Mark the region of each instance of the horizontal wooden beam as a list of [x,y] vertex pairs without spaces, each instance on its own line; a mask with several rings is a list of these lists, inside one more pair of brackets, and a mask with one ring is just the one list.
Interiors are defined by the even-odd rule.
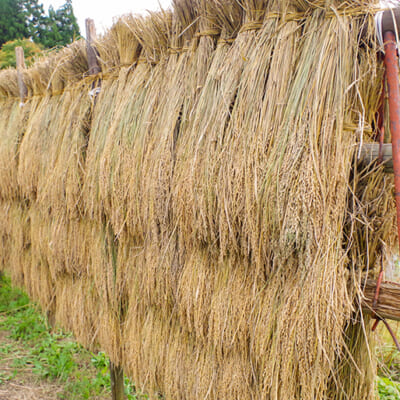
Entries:
[[[379,143],[366,143],[361,148],[360,160],[360,164],[365,167],[379,160],[380,152],[380,147]],[[392,147],[392,144],[388,143],[384,143],[382,147],[382,162],[384,166],[386,172],[393,173]]]
[[[400,284],[392,282],[383,282],[380,287],[379,295],[376,310],[376,314],[381,317],[392,320],[400,321]],[[364,313],[372,315],[374,314],[372,306],[376,291],[376,281],[368,280],[364,290],[364,299],[362,303],[362,308]]]

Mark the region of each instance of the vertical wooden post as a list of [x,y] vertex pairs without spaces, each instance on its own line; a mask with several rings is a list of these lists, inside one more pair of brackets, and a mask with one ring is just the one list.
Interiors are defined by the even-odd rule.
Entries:
[[123,368],[115,366],[110,360],[109,370],[110,369],[111,386],[112,394],[112,400],[123,400],[124,398],[124,374],[122,369]]
[[23,80],[23,75],[22,71],[26,68],[24,56],[24,51],[22,47],[16,47],[15,50],[16,57],[17,73],[19,89],[19,91],[22,105],[24,103],[28,94],[28,91],[26,86]]
[[94,46],[94,43],[96,39],[96,30],[94,22],[92,19],[89,18],[85,20],[86,30],[86,45],[88,61],[89,69],[89,75],[98,75],[101,71],[97,56],[98,56],[97,52]]

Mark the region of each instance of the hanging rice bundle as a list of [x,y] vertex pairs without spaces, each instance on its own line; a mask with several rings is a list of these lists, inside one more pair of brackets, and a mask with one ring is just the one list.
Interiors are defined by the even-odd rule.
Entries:
[[97,177],[99,177],[100,159],[104,146],[106,138],[106,134],[113,120],[115,109],[115,105],[118,99],[118,95],[125,83],[121,84],[119,80],[108,80],[103,82],[101,92],[97,98],[97,102],[93,117],[91,129],[87,147],[85,167],[85,173],[82,191],[82,195],[84,202],[85,216],[91,219],[102,221],[103,211],[103,205],[99,197],[99,185]]
[[8,98],[12,97],[17,98],[19,95],[19,90],[17,76],[17,71],[13,69],[7,69],[3,71],[2,71],[0,75],[0,96]]
[[[130,70],[127,68],[123,68],[118,80],[106,80],[102,85],[101,93],[97,100],[97,104],[93,118],[92,129],[88,147],[86,165],[86,176],[83,191],[87,216],[102,222],[104,214],[104,207],[109,201],[110,192],[106,192],[101,198],[101,187],[109,185],[109,166],[106,165],[101,180],[98,179],[103,162],[102,159],[105,148],[108,137],[108,131],[113,132],[118,126],[126,102],[124,95]],[[142,48],[141,55],[135,72],[143,79],[148,79],[146,74],[151,68],[152,63],[157,63],[160,57],[160,51],[166,51],[162,43],[166,43],[166,29],[171,15],[153,13],[147,19],[141,18],[136,19],[129,27],[136,39],[135,44],[139,43]],[[105,156],[105,162],[109,162],[109,157]],[[156,46],[161,46],[160,50],[156,50]]]
[[[196,21],[196,10],[192,2],[182,1],[174,1],[175,10],[170,41],[170,54],[165,64],[155,67],[163,72],[163,81],[160,86],[168,90],[161,91],[152,117],[150,129],[148,130],[145,145],[140,151],[143,151],[143,161],[140,165],[140,181],[141,188],[139,197],[137,191],[132,191],[135,203],[141,201],[140,215],[146,216],[143,235],[157,235],[157,230],[162,232],[170,223],[169,200],[170,177],[172,176],[174,165],[174,143],[179,132],[179,125],[181,120],[183,104],[185,100],[185,84],[192,78],[187,75],[189,59],[193,56],[190,46],[197,28]],[[141,155],[135,152],[133,161]]]
[[108,73],[112,73],[118,69],[121,63],[120,58],[120,54],[118,44],[118,38],[115,32],[114,26],[102,36],[95,40],[95,47],[98,55],[97,59],[99,63],[103,76]]
[[[114,224],[114,219],[119,220],[113,228],[118,235],[125,222],[123,203],[125,196],[126,187],[118,184],[122,180],[126,184],[132,171],[132,164],[128,164],[129,154],[122,154],[120,149],[130,145],[134,134],[146,138],[145,134],[149,128],[155,105],[162,88],[162,68],[152,67],[161,60],[167,49],[167,37],[170,30],[170,13],[153,13],[146,19],[139,18],[130,27],[142,47],[141,55],[137,62],[137,66],[133,66],[132,72],[128,69],[122,68],[118,87],[114,86],[114,90],[119,94],[111,97],[108,93],[104,98],[106,100],[115,99],[114,104],[103,104],[106,109],[102,110],[102,94],[99,98],[94,117],[91,139],[89,143],[88,156],[86,166],[87,173],[84,191],[88,211],[90,216],[100,220],[105,212]],[[125,178],[120,168],[123,161],[128,171]],[[104,112],[108,113],[113,116],[104,120]],[[138,94],[132,98],[132,91]],[[139,184],[140,179],[134,181]]]
[[127,14],[120,17],[106,34],[95,43],[99,53],[99,58],[103,72],[106,71],[111,71],[121,67],[129,67],[136,62],[140,54],[141,47],[134,34],[132,27],[135,23],[135,18],[131,15]]
[[[9,204],[6,202],[0,202],[0,216],[1,214],[0,223],[0,244],[1,248],[0,257],[0,271],[5,271],[9,269],[10,261],[11,244],[10,230],[11,225],[8,216]],[[20,284],[24,283],[17,279],[16,279],[12,281]]]
[[57,75],[61,79],[65,80],[66,86],[81,81],[88,70],[88,64],[86,50],[86,41],[82,39],[77,41],[76,41],[59,52],[55,55],[53,61],[55,66],[52,78],[54,79]]
[[[135,58],[136,65],[129,68],[122,68],[119,79],[125,83],[118,101],[115,105],[112,123],[104,136],[105,141],[102,150],[99,155],[102,160],[99,173],[101,177],[99,184],[100,197],[104,200],[104,210],[111,223],[114,231],[118,237],[124,228],[126,221],[127,210],[126,203],[127,190],[132,169],[129,165],[132,144],[139,121],[142,116],[142,109],[149,87],[148,82],[152,80],[153,72],[152,67],[142,59]],[[125,19],[124,23],[129,24],[130,32],[134,35],[135,30],[139,29],[141,25],[135,25],[135,19]],[[141,47],[138,40],[133,36],[138,48]],[[127,169],[122,170],[123,166]]]
[[85,347],[94,351],[98,350],[99,319],[101,316],[101,306],[102,300],[94,288],[90,280],[82,278],[78,276],[66,276],[63,280],[58,280],[55,284],[55,297],[57,300],[57,306],[55,312],[55,320],[61,322],[65,328],[74,333],[78,341]]
[[[49,127],[56,128],[63,124],[63,120],[59,117],[61,111],[66,110],[70,103],[71,99],[69,91],[62,95],[52,97],[48,95],[41,100],[36,109],[36,112],[32,113],[27,123],[24,138],[20,146],[20,155],[18,169],[18,182],[20,186],[22,195],[28,199],[35,200],[38,191],[39,181],[42,177],[44,183],[47,181],[48,166],[53,167],[57,154],[53,154],[46,150],[52,146],[55,147],[54,142],[58,142],[62,140],[62,135],[58,135],[58,130],[50,130]],[[42,206],[49,208],[52,205],[47,204]]]
[[17,203],[6,202],[2,202],[0,208],[1,221],[0,228],[0,238],[2,245],[1,257],[2,261],[1,269],[9,273],[13,281],[16,285],[30,287],[29,279],[25,279],[30,275],[31,264],[30,253],[30,230],[29,219],[26,208]]
[[91,83],[84,81],[69,91],[69,98],[63,107],[62,111],[64,118],[60,119],[54,118],[48,129],[54,130],[54,124],[58,123],[57,127],[59,140],[53,140],[49,146],[52,154],[57,154],[57,157],[51,165],[46,166],[39,192],[39,201],[43,203],[52,205],[52,214],[55,216],[66,213],[72,218],[77,218],[84,213],[83,209],[81,192],[83,183],[83,172],[92,112],[93,100],[91,97]]
[[[197,188],[201,178],[196,174],[202,174],[209,181],[203,186],[208,191],[215,191],[215,184],[210,180],[213,173],[213,159],[207,156],[212,149],[207,149],[203,147],[207,139],[213,147],[215,142],[222,139],[226,124],[228,123],[238,88],[243,67],[246,61],[247,54],[255,43],[256,30],[243,31],[239,36],[244,40],[236,40],[231,47],[229,43],[233,35],[238,31],[239,20],[220,21],[223,26],[223,33],[207,78],[196,108],[190,120],[190,125],[186,126],[179,136],[177,148],[177,162],[174,180],[174,198],[183,236],[187,239],[192,237],[195,241],[202,240],[209,242],[216,242],[218,233],[213,225],[218,218],[214,211],[214,197],[211,193],[206,193],[203,198]],[[249,28],[254,21],[252,16],[248,15],[246,19]],[[199,215],[202,220],[197,223],[196,211],[191,209],[200,209]],[[205,222],[206,215],[205,210],[214,216]],[[232,16],[241,17],[240,10],[233,10],[237,12]],[[209,203],[204,205],[203,199]],[[261,17],[256,16],[256,22]],[[214,162],[219,162],[217,157]],[[199,234],[202,229],[203,235]],[[185,231],[188,226],[189,231]]]
[[0,188],[0,197],[3,199],[12,199],[18,195],[17,178],[16,176],[18,163],[18,148],[21,137],[23,133],[23,124],[26,113],[26,108],[21,109],[19,102],[13,99],[1,101],[0,111],[1,109],[0,122]]

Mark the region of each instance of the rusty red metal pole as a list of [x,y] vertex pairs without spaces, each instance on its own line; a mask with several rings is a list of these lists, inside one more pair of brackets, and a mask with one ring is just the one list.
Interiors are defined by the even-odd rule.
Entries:
[[393,163],[395,183],[395,194],[397,214],[397,223],[399,242],[400,244],[400,96],[399,73],[399,62],[395,35],[391,30],[384,33],[385,61],[388,88],[389,104],[390,128],[392,140],[393,158]]

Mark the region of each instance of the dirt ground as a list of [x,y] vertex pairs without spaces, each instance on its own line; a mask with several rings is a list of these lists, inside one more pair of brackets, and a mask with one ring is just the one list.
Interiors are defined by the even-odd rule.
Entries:
[[14,381],[9,381],[5,383],[0,386],[0,400],[53,400],[57,399],[57,393],[59,390],[59,388],[50,385],[38,384],[33,381],[29,384],[26,380],[23,384],[19,379]]

